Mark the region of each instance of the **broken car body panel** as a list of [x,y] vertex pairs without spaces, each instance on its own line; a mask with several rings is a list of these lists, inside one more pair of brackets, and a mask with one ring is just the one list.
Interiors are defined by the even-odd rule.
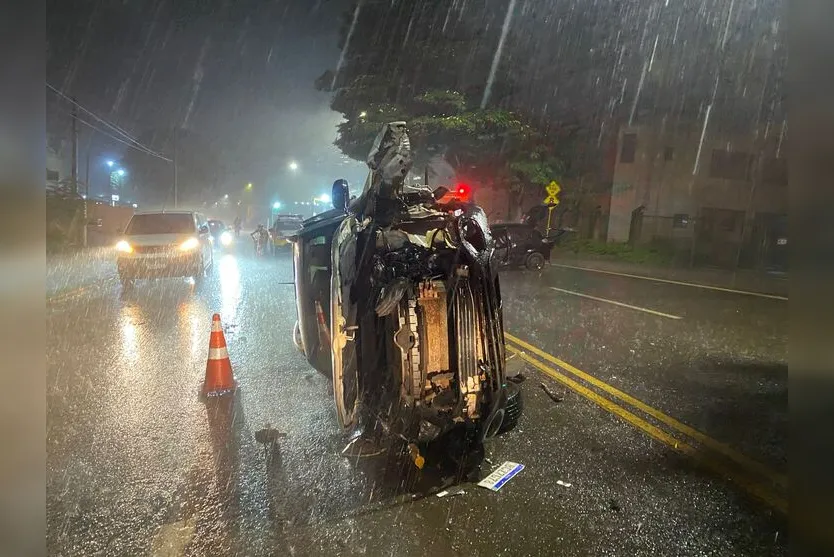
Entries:
[[[476,205],[455,200],[441,205],[427,186],[408,186],[403,182],[410,169],[412,157],[405,122],[394,122],[383,127],[368,158],[370,171],[361,195],[343,208],[306,220],[294,241],[294,253],[300,346],[313,366],[332,377],[338,420],[343,427],[378,428],[411,442],[428,442],[456,428],[464,428],[480,440],[499,431],[506,402],[503,322],[494,242],[484,212]],[[321,258],[326,250],[329,256],[326,266]]]

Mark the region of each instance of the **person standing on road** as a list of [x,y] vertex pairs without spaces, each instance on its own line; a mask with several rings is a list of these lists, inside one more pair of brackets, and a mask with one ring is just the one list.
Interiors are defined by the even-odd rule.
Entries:
[[241,225],[242,225],[240,216],[236,216],[236,217],[233,224],[235,236],[236,239],[239,238],[241,229]]
[[263,254],[264,247],[267,243],[269,238],[269,234],[267,230],[263,224],[258,224],[257,228],[251,235],[255,243],[255,247],[256,253],[259,256]]

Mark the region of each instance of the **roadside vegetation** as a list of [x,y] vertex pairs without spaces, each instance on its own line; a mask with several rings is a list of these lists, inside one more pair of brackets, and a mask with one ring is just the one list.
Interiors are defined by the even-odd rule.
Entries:
[[589,258],[652,265],[669,265],[675,262],[675,251],[669,246],[659,243],[649,245],[633,246],[627,243],[607,243],[596,240],[586,239],[574,239],[554,247],[553,256],[555,262],[561,256],[585,256]]

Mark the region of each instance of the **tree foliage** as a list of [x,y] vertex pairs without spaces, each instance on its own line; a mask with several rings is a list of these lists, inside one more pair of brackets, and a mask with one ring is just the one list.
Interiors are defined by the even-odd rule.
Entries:
[[[588,93],[587,81],[605,73],[597,68],[555,81],[542,81],[535,66],[546,53],[541,40],[529,37],[530,22],[513,26],[504,43],[494,80],[489,77],[508,3],[460,3],[441,0],[390,2],[363,0],[346,13],[340,45],[345,50],[339,67],[324,73],[316,82],[316,87],[333,92],[332,108],[345,116],[335,143],[347,156],[364,161],[382,124],[396,120],[406,120],[416,154],[415,169],[433,156],[442,155],[461,180],[477,185],[510,190],[510,206],[519,207],[526,194],[557,179],[561,184],[600,166],[601,134],[591,126],[604,104]],[[567,51],[571,57],[558,63],[577,64],[589,56],[601,65],[599,45],[582,43]],[[551,27],[536,18],[536,11],[516,10],[515,19],[532,18],[533,28],[548,34]],[[575,204],[581,194],[573,185],[563,191],[564,209]],[[555,77],[560,71],[551,68],[545,74]],[[544,90],[552,97],[536,97]],[[487,83],[492,83],[487,97]]]

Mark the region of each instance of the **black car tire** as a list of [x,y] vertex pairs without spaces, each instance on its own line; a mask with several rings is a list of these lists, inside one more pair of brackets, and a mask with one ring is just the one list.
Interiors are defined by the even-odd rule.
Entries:
[[525,265],[527,269],[537,271],[542,269],[545,264],[545,260],[544,255],[538,252],[533,252],[528,255],[525,261]]
[[523,404],[520,387],[514,383],[508,383],[506,387],[507,401],[504,410],[504,418],[498,432],[500,434],[510,431],[515,428],[519,420],[523,410]]

